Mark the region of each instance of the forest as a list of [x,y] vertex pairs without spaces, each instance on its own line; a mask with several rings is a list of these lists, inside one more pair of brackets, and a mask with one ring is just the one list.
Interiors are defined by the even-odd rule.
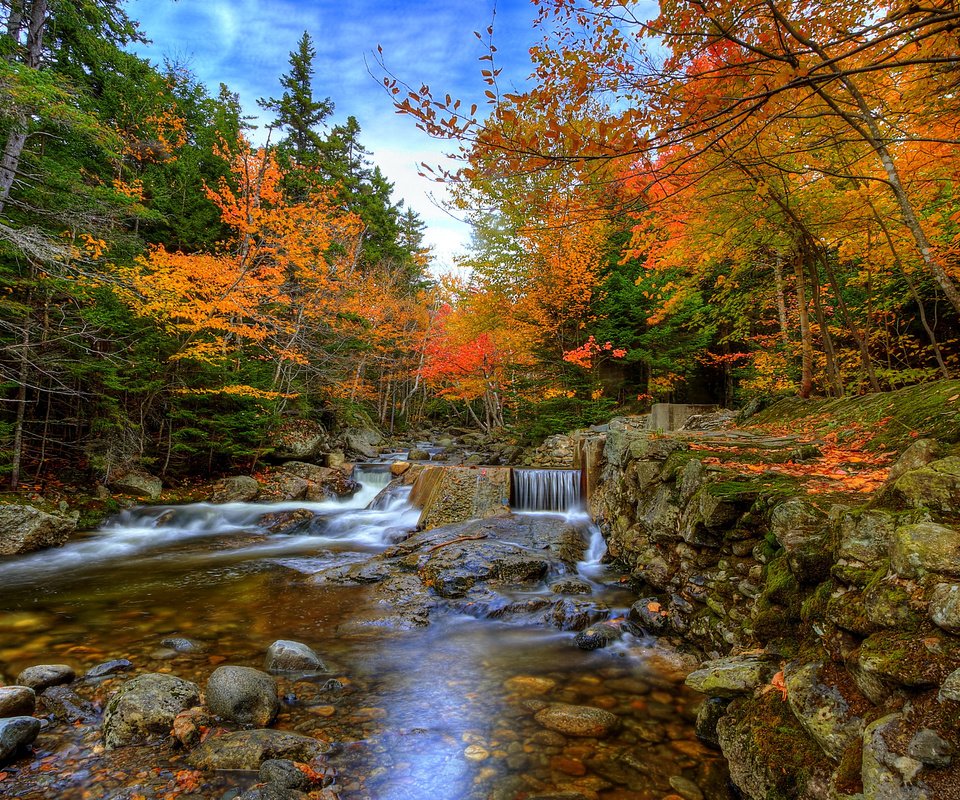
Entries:
[[542,40],[530,50],[531,74],[507,76],[498,65],[496,27],[474,33],[485,48],[476,73],[488,101],[478,107],[391,65],[389,50],[376,55],[385,101],[431,136],[449,140],[451,160],[422,170],[450,187],[453,210],[472,223],[473,241],[452,275],[435,276],[421,218],[393,196],[353,117],[339,122],[314,66],[315,46],[307,32],[293,47],[277,96],[258,100],[273,122],[255,132],[230,86],[203,86],[184,63],[150,64],[129,50],[147,35],[116,0],[6,0],[0,4],[0,143],[0,346],[2,467],[11,489],[75,469],[104,482],[114,470],[140,464],[167,478],[251,468],[270,448],[270,432],[288,417],[395,431],[453,419],[487,431],[508,428],[525,443],[665,400],[740,405],[755,397],[857,395],[956,376],[960,363],[960,206],[958,202],[958,10],[950,3],[662,1],[655,19],[646,20],[638,5],[611,0],[532,2],[530,14]]

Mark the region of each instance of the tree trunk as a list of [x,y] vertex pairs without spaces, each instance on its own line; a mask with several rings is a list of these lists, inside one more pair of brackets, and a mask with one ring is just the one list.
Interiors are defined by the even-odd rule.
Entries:
[[801,339],[801,380],[799,390],[800,397],[805,399],[810,397],[813,386],[812,363],[812,344],[806,295],[804,271],[802,256],[798,254],[795,261],[795,271],[797,282],[797,290]]

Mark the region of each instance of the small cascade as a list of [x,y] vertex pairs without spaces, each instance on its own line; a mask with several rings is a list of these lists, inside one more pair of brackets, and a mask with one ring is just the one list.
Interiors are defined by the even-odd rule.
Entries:
[[353,505],[361,507],[368,507],[380,494],[384,488],[388,486],[393,478],[389,464],[379,463],[357,463],[354,467],[350,477],[362,486],[361,490],[357,494]]
[[547,469],[516,469],[512,469],[511,506],[516,511],[543,511],[561,513],[566,513],[578,507],[581,503],[581,470]]

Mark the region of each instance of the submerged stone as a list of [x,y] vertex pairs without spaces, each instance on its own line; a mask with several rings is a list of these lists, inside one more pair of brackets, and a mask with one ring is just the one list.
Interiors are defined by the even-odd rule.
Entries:
[[41,729],[41,721],[31,716],[17,716],[0,720],[0,765],[6,764],[10,760],[15,757],[18,751],[33,743]]
[[251,725],[257,727],[263,727],[271,723],[279,711],[279,703],[276,680],[267,674],[251,667],[227,665],[219,667],[211,674],[206,686],[205,697],[208,708],[216,715],[243,725]]
[[330,750],[328,744],[313,738],[285,731],[264,729],[234,732],[209,737],[188,756],[189,763],[197,768],[211,770],[258,770],[264,761],[272,759],[287,759],[306,763]]
[[148,673],[136,677],[122,685],[113,695],[107,705],[104,717],[102,732],[105,746],[110,749],[166,737],[171,731],[174,720],[179,713],[199,703],[199,688],[194,684],[171,675],[156,673]]
[[535,714],[536,721],[544,727],[568,736],[603,738],[620,728],[620,718],[606,710],[593,707],[554,703],[542,709]]

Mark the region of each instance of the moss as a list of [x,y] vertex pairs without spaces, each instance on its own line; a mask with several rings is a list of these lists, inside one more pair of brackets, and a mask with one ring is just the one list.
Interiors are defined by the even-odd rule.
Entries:
[[849,565],[834,564],[831,568],[831,575],[839,582],[862,588],[866,586],[874,577],[876,570],[871,567],[857,567]]
[[774,603],[789,606],[798,601],[799,589],[799,584],[791,572],[788,565],[786,555],[782,554],[769,561],[765,568],[765,585],[760,597],[760,603],[764,605]]
[[827,608],[832,593],[835,587],[832,580],[827,580],[820,584],[802,601],[800,613],[801,620],[809,624],[824,618],[826,616]]
[[707,455],[704,451],[681,450],[676,450],[668,456],[663,466],[661,473],[661,478],[665,481],[675,481],[688,462],[695,459],[701,459]]

